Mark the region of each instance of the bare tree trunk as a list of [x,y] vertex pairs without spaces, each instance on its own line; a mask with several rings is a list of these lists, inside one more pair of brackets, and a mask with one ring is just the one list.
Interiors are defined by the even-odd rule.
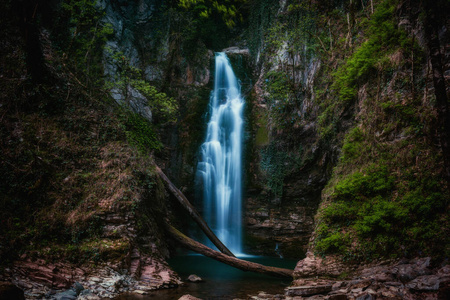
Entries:
[[212,231],[192,204],[188,200],[181,191],[176,188],[175,186],[162,171],[157,165],[156,170],[158,174],[171,192],[183,207],[187,210],[189,214],[200,227],[207,236],[220,251],[228,256],[235,257],[233,253],[222,243]]
[[293,270],[274,267],[266,266],[256,263],[243,260],[223,254],[208,247],[186,236],[168,223],[166,223],[166,229],[169,234],[177,241],[187,248],[191,250],[229,265],[244,271],[249,271],[268,275],[278,277],[289,278],[293,278]]
[[445,170],[445,175],[448,185],[449,190],[450,188],[450,114],[446,89],[445,78],[444,78],[442,58],[439,37],[439,13],[442,8],[438,8],[438,4],[433,1],[426,1],[425,8],[426,15],[425,24],[425,31],[432,69],[433,82],[436,99],[436,106],[438,113],[438,131],[440,138],[440,142],[443,154]]
[[24,47],[26,56],[26,64],[27,72],[30,76],[33,82],[39,84],[44,82],[48,74],[44,59],[40,37],[40,29],[38,23],[38,18],[40,14],[41,7],[40,6],[40,1],[36,0],[26,0],[22,1],[12,1],[18,15],[18,20],[20,28],[22,32],[25,43]]

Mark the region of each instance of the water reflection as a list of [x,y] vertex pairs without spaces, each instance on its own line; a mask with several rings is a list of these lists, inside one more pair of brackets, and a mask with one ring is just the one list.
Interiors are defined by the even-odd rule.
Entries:
[[[289,280],[277,278],[250,272],[244,272],[209,258],[198,255],[191,255],[177,257],[168,261],[171,267],[181,276],[182,280],[186,282],[186,286],[182,286],[174,289],[156,291],[144,296],[132,295],[124,295],[119,300],[160,300],[177,299],[186,294],[188,294],[203,299],[221,299],[225,300],[238,298],[247,299],[248,295],[256,295],[260,290],[272,294],[283,294],[286,287],[290,284]],[[253,257],[249,256],[244,258],[246,260],[277,267],[294,269],[296,261],[284,259],[267,257]],[[204,282],[198,283],[190,283],[185,281],[190,274],[195,274],[204,279]]]

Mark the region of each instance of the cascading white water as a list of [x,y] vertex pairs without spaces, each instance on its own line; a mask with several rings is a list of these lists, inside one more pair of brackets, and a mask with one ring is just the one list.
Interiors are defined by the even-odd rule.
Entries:
[[206,140],[201,146],[201,159],[199,163],[197,172],[203,186],[204,218],[221,241],[235,254],[242,254],[242,214],[241,210],[242,188],[242,143],[243,121],[242,116],[244,101],[240,93],[240,86],[225,53],[216,53],[215,60],[215,82],[214,89],[211,94],[209,107],[210,111],[210,119],[207,126]]

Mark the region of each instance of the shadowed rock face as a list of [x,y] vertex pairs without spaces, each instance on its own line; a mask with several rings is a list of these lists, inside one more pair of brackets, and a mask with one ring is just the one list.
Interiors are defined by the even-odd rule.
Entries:
[[[105,12],[105,22],[110,23],[114,30],[114,36],[107,43],[107,47],[114,51],[120,51],[128,58],[133,66],[142,68],[145,72],[146,78],[151,81],[160,79],[162,75],[162,68],[158,63],[165,59],[167,52],[166,41],[167,30],[165,22],[162,16],[161,7],[163,1],[157,0],[124,1],[118,0],[113,0],[109,1],[103,0],[99,4]],[[116,67],[110,63],[109,53],[105,53],[105,74],[114,76],[116,73]]]
[[250,241],[255,240],[247,249],[250,253],[254,253],[262,255],[268,255],[272,256],[277,255],[282,257],[297,258],[303,257],[306,250],[306,246],[313,228],[313,216],[315,212],[314,208],[300,207],[293,205],[280,207],[270,203],[261,204],[257,199],[247,197],[246,224],[247,233],[250,237]]
[[[265,103],[264,76],[269,70],[257,63],[247,48],[231,47],[223,50],[230,59],[234,70],[241,83],[243,95],[246,100],[245,115],[245,128],[244,146],[246,154],[244,158],[244,166],[246,174],[244,192],[244,252],[253,254],[297,258],[304,257],[308,241],[313,230],[313,219],[319,203],[321,190],[327,181],[328,156],[319,148],[315,144],[317,137],[314,120],[305,118],[301,127],[295,129],[294,140],[286,140],[282,132],[271,132],[267,124],[262,121],[264,115],[268,113],[268,108]],[[300,144],[305,146],[305,151],[312,158],[309,163],[284,178],[282,196],[273,196],[267,187],[267,176],[262,169],[262,153],[272,140],[288,152],[295,152]],[[297,78],[302,81],[307,89],[312,89],[313,78],[321,62],[315,61],[299,71]],[[301,110],[310,110],[315,105],[307,98],[303,103]],[[266,136],[261,143],[261,132]]]
[[0,282],[0,300],[16,299],[19,300],[25,299],[23,291],[19,288],[13,284],[8,282]]
[[[118,0],[108,1],[100,1],[99,5],[105,12],[104,21],[112,25],[114,32],[114,36],[107,41],[104,53],[104,66],[105,74],[109,81],[117,81],[120,71],[113,58],[115,54],[122,53],[129,61],[131,66],[142,69],[147,80],[151,81],[160,80],[163,72],[160,62],[165,59],[165,55],[166,47],[161,46],[161,41],[167,39],[164,34],[156,35],[157,27],[163,26],[160,10],[162,1],[153,0],[137,1],[122,1]],[[152,122],[152,113],[148,105],[148,101],[141,93],[131,86],[127,86],[125,91],[118,88],[112,88],[111,94],[118,104],[129,106],[133,111]]]
[[[280,65],[276,56],[255,64],[256,81],[253,85],[251,118],[252,122],[251,134],[253,139],[250,143],[248,167],[246,212],[247,234],[251,242],[248,247],[253,254],[279,255],[298,259],[304,257],[313,228],[314,217],[320,202],[322,190],[330,176],[330,166],[335,158],[336,154],[320,145],[316,117],[318,106],[313,94],[314,80],[321,65],[321,61],[314,57],[305,62],[298,58],[289,58],[289,53],[281,51],[278,55],[287,59],[293,65]],[[285,69],[295,69],[294,82],[303,89],[295,96],[300,98],[298,106],[292,114],[299,117],[297,122],[278,129],[275,121],[270,119],[274,108],[269,105],[267,100],[270,96],[267,85],[270,80],[266,77],[269,72],[283,70],[288,73]],[[281,192],[277,195],[270,186],[270,180],[275,176]]]

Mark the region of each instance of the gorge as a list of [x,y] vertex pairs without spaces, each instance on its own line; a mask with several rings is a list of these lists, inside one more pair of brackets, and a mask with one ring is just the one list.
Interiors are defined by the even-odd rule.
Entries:
[[61,299],[97,299],[123,296],[150,297],[162,289],[185,285],[202,289],[179,274],[169,262],[186,253],[170,231],[170,226],[206,245],[210,246],[161,176],[161,172],[193,204],[217,236],[234,253],[296,260],[292,283],[269,295],[252,290],[246,297],[261,299],[446,299],[449,295],[449,132],[450,117],[448,106],[450,67],[449,3],[445,0],[339,0],[327,1],[305,0],[195,0],[183,1],[143,0],[5,0],[0,9],[0,143],[2,151],[0,162],[0,299]]

